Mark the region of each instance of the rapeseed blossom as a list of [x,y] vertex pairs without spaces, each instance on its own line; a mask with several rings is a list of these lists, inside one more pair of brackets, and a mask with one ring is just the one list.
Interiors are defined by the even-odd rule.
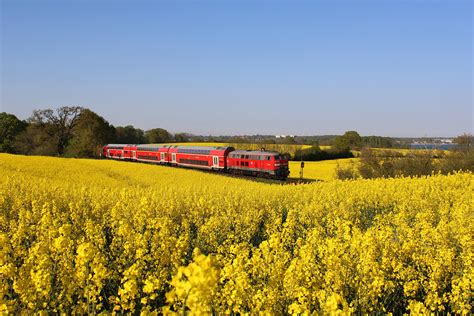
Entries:
[[443,313],[468,314],[472,311],[474,268],[473,173],[459,173],[426,177],[322,182],[299,185],[284,185],[251,181],[191,170],[114,161],[0,155],[0,313],[126,313],[151,312],[169,314],[278,314]]

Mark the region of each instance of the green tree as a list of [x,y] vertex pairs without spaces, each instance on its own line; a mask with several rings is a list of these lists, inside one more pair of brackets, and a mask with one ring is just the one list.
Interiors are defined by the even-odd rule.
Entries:
[[146,142],[146,138],[145,138],[143,130],[134,128],[134,127],[130,125],[124,126],[126,127],[119,126],[115,128],[115,138],[114,142],[116,143],[123,144],[141,144]]
[[166,130],[161,128],[155,128],[150,130],[146,131],[145,136],[147,140],[148,143],[166,143],[172,141],[172,137],[170,133]]
[[177,142],[189,142],[190,136],[189,134],[185,133],[178,133],[174,135],[174,140]]
[[362,144],[365,146],[376,148],[392,148],[394,143],[393,139],[389,138],[390,137],[372,136],[365,136],[367,137],[362,137]]
[[51,137],[51,132],[47,131],[47,127],[36,124],[29,124],[25,130],[17,136],[14,143],[14,147],[17,152],[22,154],[29,155],[35,155],[52,156],[57,155],[57,149],[56,142]]
[[23,121],[18,119],[15,115],[4,112],[0,113],[0,152],[16,153],[16,151],[14,147],[14,143],[15,139],[19,134],[25,130],[28,125],[27,123]]
[[334,145],[335,149],[342,151],[346,151],[350,149],[359,149],[362,143],[362,139],[358,132],[354,131],[345,131],[344,135],[336,137],[334,141]]
[[55,145],[56,151],[56,155],[62,156],[68,144],[72,137],[72,132],[78,121],[83,108],[78,106],[65,106],[58,108],[55,112],[51,109],[41,110],[35,110],[29,120],[29,123],[49,137],[48,141]]
[[68,156],[81,157],[94,157],[98,156],[103,145],[113,141],[115,134],[115,129],[102,117],[88,109],[84,109],[80,115],[77,123],[72,132],[73,136],[67,148],[66,153]]

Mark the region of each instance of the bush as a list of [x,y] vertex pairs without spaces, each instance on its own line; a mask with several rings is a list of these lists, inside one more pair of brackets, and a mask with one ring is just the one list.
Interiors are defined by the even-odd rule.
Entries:
[[339,165],[339,163],[337,163],[335,171],[336,173],[336,178],[342,180],[346,180],[360,178],[359,173],[354,163],[352,162],[351,161],[350,165],[344,166]]
[[[376,151],[368,149],[362,149],[360,157],[361,159],[358,168],[358,172],[362,178],[371,178],[405,176],[422,176],[437,173],[448,174],[458,170],[470,171],[474,171],[474,150],[461,150],[450,152],[422,151],[412,151],[406,154],[395,151]],[[338,168],[337,175],[339,179],[345,179],[351,171],[343,168]]]
[[438,168],[441,173],[446,174],[456,171],[462,170],[467,171],[474,171],[474,149],[470,149],[466,150],[460,150],[454,151],[441,160]]

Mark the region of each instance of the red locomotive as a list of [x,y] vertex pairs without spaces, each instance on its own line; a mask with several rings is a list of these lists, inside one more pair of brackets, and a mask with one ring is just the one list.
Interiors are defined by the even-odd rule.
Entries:
[[103,156],[107,158],[135,161],[149,162],[153,163],[204,169],[226,172],[236,174],[264,177],[285,180],[289,176],[288,158],[276,152],[263,150],[259,151],[236,150],[232,147],[213,147],[207,146],[203,147],[191,146],[163,145],[151,145],[147,144],[139,145],[113,144],[109,144],[103,147]]

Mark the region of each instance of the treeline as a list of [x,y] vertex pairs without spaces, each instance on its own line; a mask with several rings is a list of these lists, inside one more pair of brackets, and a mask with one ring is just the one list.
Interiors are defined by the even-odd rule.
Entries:
[[338,148],[322,149],[318,146],[312,146],[309,148],[296,150],[293,160],[300,161],[316,161],[336,159],[346,158],[350,158],[354,157],[353,153],[349,149],[345,148],[342,149]]
[[[145,131],[130,125],[126,126],[114,126],[101,116],[89,109],[76,106],[67,106],[56,109],[35,110],[27,120],[20,120],[15,115],[4,112],[0,113],[0,152],[14,153],[30,155],[41,155],[75,157],[95,157],[99,155],[104,144],[111,143],[133,144],[154,143],[185,142],[217,142],[229,144],[237,148],[246,149],[258,149],[262,147],[288,154],[294,160],[312,161],[345,158],[353,157],[353,153],[368,147],[373,148],[389,148],[398,147],[399,141],[388,137],[374,136],[361,136],[355,131],[348,131],[341,135],[275,137],[271,135],[231,136],[202,136],[185,133],[172,134],[163,128],[155,128]],[[460,148],[465,148],[464,143],[470,144],[472,135],[464,135],[455,139],[456,143],[460,144]],[[399,157],[393,157],[391,164],[396,165],[401,164]],[[375,171],[372,173],[390,175],[388,171]],[[319,146],[330,146],[330,149],[323,149]],[[312,145],[309,148],[301,145]],[[368,155],[363,152],[362,158]],[[401,173],[393,170],[393,174]]]
[[127,143],[131,144],[172,142],[173,141],[185,142],[190,139],[185,132],[173,135],[164,129],[156,128],[145,131],[131,126],[119,126],[115,127],[102,117],[89,109],[75,106],[60,107],[55,111],[50,109],[40,110],[35,110],[31,116],[25,121],[19,119],[14,115],[4,112],[0,113],[0,152],[14,153],[30,155],[41,155],[75,157],[95,157],[99,155],[104,144],[111,143]]
[[[139,144],[148,143],[191,142],[218,142],[230,144],[237,148],[250,149],[265,147],[270,150],[277,150],[283,153],[287,153],[292,159],[310,161],[353,157],[351,150],[366,146],[376,147],[381,146],[392,147],[391,139],[377,136],[361,137],[356,131],[350,131],[341,136],[330,135],[316,136],[297,136],[276,138],[270,135],[236,136],[202,136],[185,133],[172,134],[162,128],[156,128],[145,131],[130,125],[126,126],[113,126],[106,119],[89,109],[77,106],[65,106],[55,110],[49,109],[35,110],[27,120],[20,120],[15,115],[4,112],[0,113],[0,152],[14,153],[30,155],[41,155],[75,157],[95,157],[100,155],[102,145],[109,143]],[[321,150],[319,144],[332,146],[330,150]],[[303,149],[303,144],[313,146]]]
[[355,131],[346,131],[342,136],[337,136],[332,140],[330,149],[321,149],[317,144],[311,147],[306,149],[301,149],[297,151],[294,158],[295,160],[310,161],[316,161],[325,160],[346,158],[350,158],[354,157],[352,150],[360,150],[361,147],[365,147],[369,146],[366,141],[378,139],[376,136],[372,136],[364,141],[364,137],[362,137]]
[[[303,146],[295,142],[291,144],[292,151],[284,150],[290,145],[280,144],[275,144],[275,145],[267,140],[262,140],[262,146],[268,149],[275,150],[274,148],[278,148],[278,151],[289,154],[291,159],[299,161],[315,161],[348,158],[354,157],[353,150],[359,151],[362,148],[370,147],[375,148],[385,146],[384,148],[393,148],[391,139],[386,137],[374,136],[370,136],[366,137],[360,136],[358,132],[354,131],[346,131],[343,135],[331,137],[331,140],[327,142],[329,147],[328,149],[322,149],[319,145],[319,141],[317,141],[315,135],[313,139],[310,137],[306,137],[308,143],[304,144],[314,144],[308,148],[303,148]],[[233,146],[236,147],[237,143]]]
[[[334,146],[340,136],[336,135],[299,136],[274,137],[276,135],[254,135],[232,136],[202,136],[190,135],[190,141],[197,142],[201,141],[206,142],[236,143],[241,144],[241,143],[250,144],[270,144],[283,145],[287,144],[294,145]],[[368,147],[379,148],[391,148],[398,147],[399,142],[389,137],[375,136],[360,136],[360,145]],[[409,145],[403,145],[407,147]]]

